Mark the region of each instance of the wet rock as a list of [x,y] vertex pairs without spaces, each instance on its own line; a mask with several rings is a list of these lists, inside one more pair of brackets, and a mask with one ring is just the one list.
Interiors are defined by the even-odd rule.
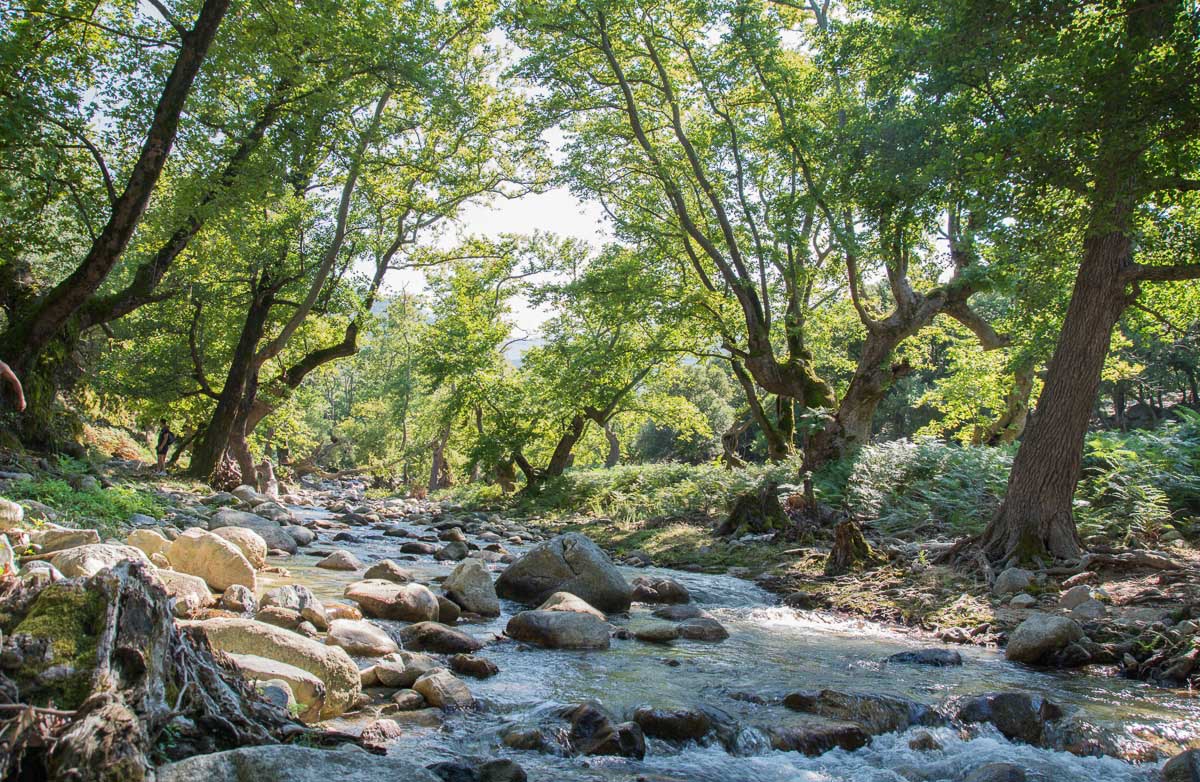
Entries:
[[506,759],[497,759],[483,763],[479,766],[478,771],[480,782],[526,782],[527,776],[523,768],[514,761]]
[[632,585],[633,589],[632,597],[634,601],[645,603],[685,604],[690,602],[691,597],[686,587],[673,579],[667,578],[659,578],[639,576],[633,579]]
[[439,548],[433,544],[417,541],[409,541],[401,545],[400,550],[402,553],[422,555],[433,555]]
[[715,620],[709,617],[699,617],[681,622],[677,626],[680,637],[690,640],[715,641],[722,641],[728,638],[729,634],[725,627]]
[[314,542],[316,538],[316,534],[311,530],[306,527],[293,524],[282,526],[284,533],[291,537],[297,546],[307,546]]
[[537,609],[543,611],[563,611],[590,614],[605,622],[608,618],[600,611],[578,596],[565,592],[556,592],[547,598]]
[[668,605],[657,608],[652,612],[652,616],[670,621],[680,622],[695,618],[708,617],[707,613],[698,607],[693,605]]
[[1026,782],[1027,778],[1026,774],[1021,767],[1007,763],[989,763],[970,772],[964,778],[964,782]]
[[398,633],[405,649],[416,651],[424,651],[447,654],[472,653],[482,648],[483,644],[471,635],[439,623],[430,621],[424,621],[404,627]]
[[543,749],[546,744],[546,737],[539,728],[528,728],[520,726],[510,726],[502,731],[500,735],[501,742],[506,746],[516,750],[535,751]]
[[223,593],[219,601],[220,608],[241,614],[250,614],[257,611],[258,604],[253,592],[248,588],[238,583],[227,588]]
[[610,630],[607,624],[590,614],[567,611],[547,611],[536,610],[522,612],[511,618],[505,631],[508,636],[517,640],[549,648],[564,649],[607,649],[610,645]]
[[1191,749],[1172,758],[1165,764],[1162,770],[1162,776],[1163,782],[1200,782],[1200,750]]
[[401,567],[390,559],[385,559],[374,564],[366,570],[363,576],[364,580],[382,580],[400,584],[406,584],[416,579],[411,572]]
[[324,613],[328,620],[339,619],[363,619],[362,611],[356,605],[345,603],[330,603],[324,607]]
[[530,604],[539,604],[555,592],[567,592],[576,595],[603,612],[627,612],[632,598],[632,590],[618,570],[593,541],[578,533],[568,533],[537,545],[507,568],[496,581],[496,590],[499,596]]
[[456,654],[451,657],[449,661],[451,669],[457,673],[480,679],[489,678],[499,673],[499,667],[489,659],[480,656],[469,654]]
[[439,561],[461,561],[468,557],[470,550],[466,543],[461,541],[452,541],[445,546],[439,549],[434,552],[434,558]]
[[885,662],[923,665],[937,667],[944,667],[961,666],[963,662],[961,654],[957,651],[937,648],[930,648],[893,654],[886,658]]
[[428,765],[427,769],[435,775],[442,782],[480,782],[479,776],[475,769],[468,765],[461,763],[448,761],[444,761]]
[[935,724],[939,721],[935,712],[928,706],[896,697],[870,694],[848,693],[828,689],[817,692],[797,692],[787,695],[782,702],[789,709],[841,721],[859,724],[869,733],[874,735],[902,731],[913,725],[926,725]]
[[680,631],[678,626],[672,623],[664,621],[641,621],[628,628],[637,640],[649,643],[656,643],[665,644],[680,638]]
[[584,703],[567,711],[564,715],[572,725],[567,739],[570,747],[576,754],[618,756],[643,759],[646,751],[644,733],[636,722],[616,723],[606,710],[594,703]]
[[991,723],[1007,738],[1033,745],[1042,744],[1048,723],[1061,719],[1063,712],[1058,705],[1040,696],[1027,693],[1012,692],[979,696],[966,700],[960,705],[956,718],[963,723]]
[[425,654],[406,651],[401,651],[395,654],[391,654],[378,662],[374,667],[376,680],[383,686],[397,688],[411,688],[413,684],[421,676],[441,666],[435,659]]
[[1070,644],[1083,638],[1083,631],[1075,621],[1066,617],[1039,613],[1031,616],[1023,621],[1010,635],[1005,653],[1008,660],[1033,664],[1044,661]]
[[342,647],[349,655],[363,657],[377,657],[397,652],[399,648],[395,641],[380,628],[364,620],[351,620],[339,619],[330,623],[326,643]]
[[466,685],[449,671],[443,668],[437,668],[421,676],[414,682],[412,689],[421,694],[430,705],[447,711],[467,709],[473,707],[474,699]]
[[835,748],[853,751],[861,748],[870,742],[870,737],[860,725],[812,717],[805,720],[765,726],[772,748],[781,751],[797,751],[809,756],[816,756]]
[[426,587],[417,583],[401,584],[380,580],[365,580],[353,583],[346,587],[344,596],[358,604],[365,615],[377,618],[417,622],[436,621],[439,617],[439,608],[437,597]]
[[427,705],[423,696],[414,690],[410,689],[402,689],[395,693],[391,699],[392,707],[398,711],[413,711],[424,709]]
[[[59,551],[50,560],[51,564],[67,578],[89,577],[120,562],[129,561],[151,564],[145,554],[139,549],[129,546],[114,544],[90,544]],[[185,568],[178,568],[186,572]]]
[[318,677],[326,685],[326,700],[322,710],[322,718],[328,719],[339,715],[357,701],[361,688],[360,674],[352,659],[340,648],[322,644],[289,631],[249,619],[218,618],[195,622],[182,622],[184,626],[199,628],[215,649],[229,653],[256,655],[295,666]]
[[225,508],[216,513],[209,519],[209,529],[213,530],[224,527],[238,527],[250,529],[261,537],[269,550],[278,549],[294,555],[298,550],[297,540],[277,522],[252,513]]
[[439,610],[437,621],[449,625],[454,625],[461,617],[462,613],[462,609],[459,605],[442,594],[435,595],[438,602]]
[[354,554],[345,550],[336,550],[323,559],[316,563],[316,567],[332,570],[345,571],[355,571],[361,569],[362,565]]
[[929,733],[925,731],[920,731],[911,738],[908,743],[909,748],[918,751],[938,751],[943,749],[942,745]]
[[378,719],[366,724],[360,736],[365,743],[377,746],[382,746],[402,736],[402,729],[396,721],[391,719]]
[[644,706],[635,710],[633,719],[642,729],[645,735],[655,738],[677,741],[698,741],[708,733],[712,726],[709,716],[700,711],[689,709],[666,710]]
[[500,616],[500,605],[491,576],[486,566],[478,560],[469,560],[457,565],[442,585],[447,597],[466,611],[488,617]]
[[243,782],[248,779],[257,782],[329,782],[333,780],[351,780],[364,782],[438,782],[438,778],[430,772],[397,756],[372,756],[360,752],[313,749],[290,745],[243,748],[224,752],[194,756],[185,760],[161,766],[157,770],[157,782]]
[[992,589],[993,595],[1000,596],[1021,592],[1027,589],[1032,583],[1033,575],[1030,571],[1015,567],[1011,567],[1002,571],[997,577]]

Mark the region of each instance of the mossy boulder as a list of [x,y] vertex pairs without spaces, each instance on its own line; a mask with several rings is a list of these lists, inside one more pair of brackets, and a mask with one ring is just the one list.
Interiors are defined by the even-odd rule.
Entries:
[[105,604],[102,596],[85,588],[84,584],[63,582],[49,585],[41,591],[22,620],[12,629],[9,644],[19,650],[21,662],[16,675],[23,696],[38,704],[55,704],[58,708],[75,709],[90,692],[90,680],[96,664],[97,638],[105,620]]

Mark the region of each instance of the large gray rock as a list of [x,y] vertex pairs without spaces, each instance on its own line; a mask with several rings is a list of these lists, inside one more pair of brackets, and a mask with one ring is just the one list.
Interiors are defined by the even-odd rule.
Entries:
[[421,694],[430,705],[447,710],[457,710],[468,709],[474,705],[474,699],[467,685],[444,668],[435,668],[418,678],[412,685],[412,689]]
[[506,627],[506,634],[513,639],[549,648],[568,649],[608,649],[610,644],[610,630],[608,625],[591,614],[568,611],[546,611],[537,610],[522,612],[511,618]]
[[1058,720],[1064,715],[1060,706],[1038,695],[1020,692],[1009,692],[972,697],[962,702],[955,718],[964,723],[991,723],[1008,739],[1034,745],[1042,745],[1048,724]]
[[1033,573],[1022,568],[1010,567],[1001,572],[998,576],[993,586],[993,593],[998,596],[1021,592],[1027,589],[1032,582]]
[[398,633],[405,649],[417,651],[425,651],[445,654],[470,653],[480,650],[483,645],[479,640],[468,634],[437,622],[427,621],[413,624],[402,628]]
[[252,513],[226,508],[214,514],[209,521],[209,528],[213,530],[223,527],[241,527],[249,529],[261,536],[269,549],[279,549],[294,555],[298,550],[297,540],[277,522]]
[[295,666],[316,676],[326,685],[326,698],[321,714],[322,720],[338,716],[355,704],[361,691],[361,678],[358,668],[348,654],[339,647],[326,645],[288,630],[254,620],[235,618],[217,618],[196,622],[185,622],[181,624],[199,627],[214,648],[227,653],[256,655]]
[[1176,756],[1167,762],[1163,768],[1162,775],[1164,782],[1200,782],[1200,750],[1191,749]]
[[93,544],[75,547],[58,552],[50,560],[51,564],[61,572],[66,578],[89,577],[103,570],[125,561],[143,562],[150,566],[150,561],[141,550],[130,546],[111,544]]
[[368,657],[377,657],[397,652],[399,648],[395,641],[382,629],[364,620],[337,619],[330,623],[326,643],[340,647],[353,656]]
[[376,618],[416,622],[437,621],[439,617],[439,605],[436,596],[426,587],[417,583],[399,584],[388,581],[373,579],[355,582],[345,587],[344,596],[358,604],[364,615]]
[[1039,613],[1026,618],[1011,634],[1004,654],[1008,660],[1032,664],[1040,662],[1085,636],[1081,628],[1074,620],[1066,617]]
[[197,756],[157,768],[157,782],[307,782],[329,782],[334,779],[357,782],[442,782],[433,773],[396,755],[377,756],[358,751],[340,751],[313,749],[290,745],[249,747],[218,753]]
[[215,602],[212,594],[206,582],[200,577],[168,569],[160,569],[155,570],[155,576],[162,582],[170,596],[178,600],[191,601],[198,607],[206,607]]
[[632,598],[632,589],[607,556],[589,539],[580,533],[568,533],[537,545],[506,569],[496,581],[496,590],[499,596],[534,605],[539,604],[555,592],[568,592],[578,596],[602,611],[609,613],[628,611]]
[[798,692],[787,695],[783,702],[786,707],[799,712],[814,714],[831,719],[856,723],[873,735],[901,731],[913,725],[933,725],[942,721],[932,709],[923,704],[892,696],[857,693],[848,693],[827,689],[819,692]]
[[489,572],[486,566],[480,560],[467,560],[458,565],[442,585],[447,596],[464,610],[484,616],[496,617],[500,615],[500,604]]
[[13,529],[18,528],[22,522],[24,515],[24,510],[20,505],[0,496],[0,531],[7,531]]
[[255,569],[236,545],[213,533],[192,527],[183,533],[169,546],[167,557],[175,570],[200,577],[213,589],[220,592],[235,584],[243,585],[252,591],[256,589]]
[[270,497],[257,491],[254,487],[243,484],[234,489],[231,493],[240,500],[248,505],[253,506],[259,505],[271,501]]

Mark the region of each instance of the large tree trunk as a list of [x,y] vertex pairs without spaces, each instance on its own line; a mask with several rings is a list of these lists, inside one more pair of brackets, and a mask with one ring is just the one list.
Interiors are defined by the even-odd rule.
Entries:
[[1080,543],[1072,512],[1072,501],[1080,472],[1083,444],[1114,326],[1128,303],[1123,274],[1131,265],[1131,242],[1122,230],[1086,238],[1083,258],[1056,348],[1048,369],[1045,386],[1014,462],[1005,499],[981,541],[991,559],[1028,561],[1041,557],[1075,558],[1080,554]]
[[4,350],[14,368],[23,375],[29,374],[43,350],[71,318],[98,290],[121,257],[142,218],[176,138],[180,117],[196,76],[230,4],[230,0],[205,0],[193,28],[183,33],[179,53],[162,91],[139,156],[132,169],[124,190],[113,202],[107,223],[94,240],[87,254],[75,271],[42,297],[29,313],[12,322],[3,340]]
[[264,333],[269,313],[274,301],[274,292],[260,279],[259,288],[253,295],[244,325],[232,358],[225,382],[204,435],[194,450],[188,474],[199,479],[207,479],[214,471],[228,447],[230,438],[246,395],[247,386],[254,371],[254,359],[256,348]]
[[582,437],[586,426],[586,420],[583,415],[578,415],[573,418],[567,431],[562,434],[553,452],[544,477],[557,477],[562,475],[572,461],[573,448]]
[[430,494],[448,485],[447,477],[448,471],[445,455],[445,450],[451,433],[450,426],[446,425],[439,432],[432,444],[432,455],[430,476],[427,489]]
[[621,453],[619,438],[613,430],[610,424],[606,423],[603,430],[607,440],[608,448],[605,463],[605,467],[610,469],[616,467],[620,462]]

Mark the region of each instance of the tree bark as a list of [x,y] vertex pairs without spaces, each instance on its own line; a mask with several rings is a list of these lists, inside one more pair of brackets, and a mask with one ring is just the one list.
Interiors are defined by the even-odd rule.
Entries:
[[75,270],[38,301],[32,312],[12,323],[4,339],[5,350],[20,373],[28,374],[42,351],[77,311],[96,293],[126,249],[147,207],[175,140],[181,115],[191,88],[230,4],[230,0],[205,0],[193,29],[183,32],[179,53],[161,94],[143,146],[123,191],[112,205],[107,223],[96,237],[84,259]]
[[447,466],[445,456],[445,451],[450,435],[450,428],[447,424],[439,432],[432,444],[432,454],[430,476],[427,489],[430,494],[448,485],[445,479],[447,471]]
[[603,430],[608,444],[608,449],[604,467],[610,469],[615,467],[619,464],[621,456],[620,443],[619,439],[609,423],[605,423]]
[[1013,386],[1005,397],[1005,410],[980,438],[979,442],[992,446],[1016,442],[1024,432],[1029,417],[1029,401],[1032,393],[1034,381],[1034,362],[1026,359],[1014,371]]
[[1121,229],[1086,238],[1084,253],[1060,336],[1048,369],[1045,386],[1014,461],[1006,496],[997,514],[984,533],[981,544],[991,559],[1028,561],[1047,556],[1067,559],[1079,556],[1081,547],[1072,512],[1072,501],[1080,472],[1083,444],[1114,327],[1131,298],[1126,292],[1127,270],[1132,266],[1130,237]]
[[560,436],[545,472],[545,477],[560,477],[571,463],[573,449],[577,442],[582,438],[587,422],[583,415],[576,415],[571,421],[567,430]]

